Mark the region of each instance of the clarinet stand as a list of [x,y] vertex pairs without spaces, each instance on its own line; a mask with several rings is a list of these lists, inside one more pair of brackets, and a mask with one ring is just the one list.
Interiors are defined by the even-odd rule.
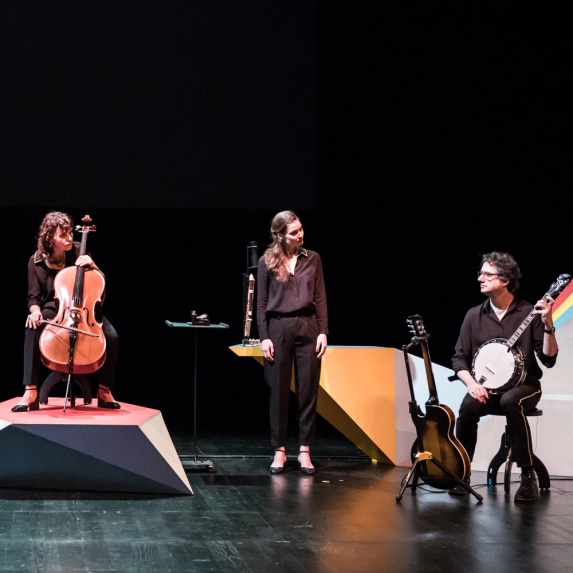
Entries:
[[179,456],[185,464],[185,469],[193,471],[214,471],[214,464],[209,460],[202,461],[198,459],[197,450],[197,442],[196,438],[197,432],[197,375],[198,339],[197,334],[199,330],[224,329],[228,329],[229,325],[224,323],[204,325],[195,325],[188,323],[173,322],[165,320],[166,325],[170,327],[177,328],[193,329],[194,333],[194,357],[193,380],[193,455],[183,455]]

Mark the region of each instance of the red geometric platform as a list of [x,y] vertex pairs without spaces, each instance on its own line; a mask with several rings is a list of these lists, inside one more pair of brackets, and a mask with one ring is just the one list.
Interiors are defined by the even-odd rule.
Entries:
[[122,402],[120,410],[101,409],[94,405],[83,405],[79,399],[75,408],[69,408],[63,413],[64,398],[50,398],[49,405],[41,405],[38,411],[14,413],[10,409],[20,401],[19,397],[0,403],[0,487],[106,491],[146,493],[193,494],[192,490],[164,422],[160,411]]

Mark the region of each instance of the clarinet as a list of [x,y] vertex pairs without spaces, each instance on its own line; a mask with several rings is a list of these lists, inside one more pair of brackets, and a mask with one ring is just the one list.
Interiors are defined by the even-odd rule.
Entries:
[[255,279],[252,273],[249,275],[248,288],[247,300],[246,309],[246,314],[244,324],[243,345],[249,344],[249,338],[251,329],[252,319],[252,314],[254,294]]

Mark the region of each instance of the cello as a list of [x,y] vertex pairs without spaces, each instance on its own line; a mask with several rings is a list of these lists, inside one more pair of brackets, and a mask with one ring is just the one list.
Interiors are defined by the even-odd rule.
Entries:
[[[89,374],[95,372],[103,365],[106,355],[106,342],[101,323],[96,320],[95,313],[96,305],[101,304],[105,285],[104,275],[98,270],[74,266],[65,268],[57,274],[54,283],[55,297],[58,301],[58,312],[55,318],[49,321],[42,321],[46,326],[40,336],[39,345],[43,364],[52,370],[68,374],[65,408],[72,374]],[[85,255],[87,250],[87,235],[97,230],[90,217],[86,215],[82,220],[83,225],[77,225],[74,231],[82,233],[81,243],[79,256]]]

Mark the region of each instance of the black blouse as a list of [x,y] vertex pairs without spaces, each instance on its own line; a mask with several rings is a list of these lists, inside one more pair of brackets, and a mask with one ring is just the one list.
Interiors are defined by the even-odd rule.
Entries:
[[[41,310],[48,308],[52,309],[56,312],[57,308],[55,300],[54,280],[59,270],[48,267],[38,250],[30,259],[28,263],[28,310],[34,305],[39,306]],[[71,250],[65,252],[65,267],[69,267],[74,266],[75,262],[79,256],[80,246],[80,242],[74,242]]]
[[328,334],[327,306],[323,273],[321,259],[317,252],[300,248],[294,274],[289,273],[286,282],[279,282],[274,273],[267,270],[264,257],[260,258],[258,266],[257,287],[257,324],[261,340],[269,339],[267,319],[272,315],[297,314],[316,314],[317,320],[321,334]]

